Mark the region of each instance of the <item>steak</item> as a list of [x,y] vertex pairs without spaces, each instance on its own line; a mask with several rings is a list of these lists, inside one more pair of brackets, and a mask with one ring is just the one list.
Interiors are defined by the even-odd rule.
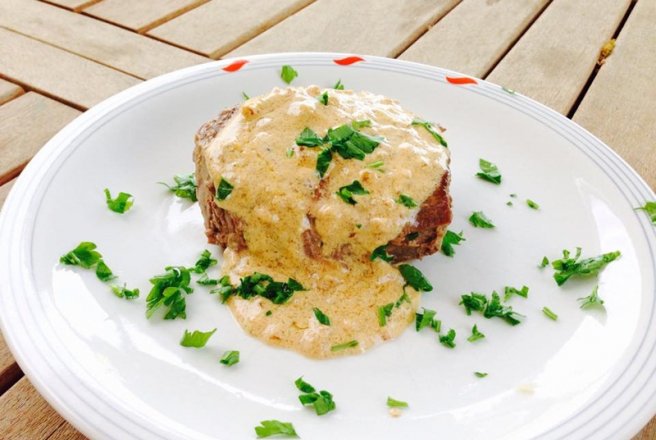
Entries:
[[[217,117],[202,125],[195,137],[194,161],[196,165],[197,195],[205,225],[205,232],[209,243],[216,244],[239,251],[248,248],[243,234],[244,228],[243,220],[217,205],[215,201],[215,188],[204,159],[203,149],[210,144],[220,131],[237,111],[238,106],[223,110]],[[437,188],[422,204],[413,224],[406,225],[399,235],[388,243],[387,251],[393,258],[392,263],[398,263],[432,254],[438,251],[447,228],[452,219],[451,200],[449,193],[450,175],[448,170],[443,176]],[[314,219],[309,216],[310,228],[304,231],[302,237],[305,254],[311,258],[321,258],[322,239],[314,228]],[[320,198],[323,194],[323,186],[320,182],[314,196]],[[346,243],[343,251],[347,253],[350,245]],[[339,252],[331,257],[339,259]]]

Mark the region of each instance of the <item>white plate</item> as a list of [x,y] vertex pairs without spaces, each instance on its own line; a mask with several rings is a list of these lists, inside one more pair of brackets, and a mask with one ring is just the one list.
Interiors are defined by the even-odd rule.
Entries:
[[[93,438],[140,439],[255,438],[253,427],[266,418],[292,422],[305,439],[424,438],[463,439],[518,438],[562,439],[627,438],[638,431],[656,411],[655,253],[656,231],[643,212],[633,210],[655,195],[632,169],[597,139],[562,116],[522,96],[480,80],[465,85],[448,82],[463,76],[433,67],[369,56],[347,65],[344,54],[256,55],[238,69],[231,59],[181,70],[133,87],[85,113],[52,139],[26,168],[5,204],[0,224],[0,311],[4,335],[25,373],[47,400],[81,431]],[[452,153],[454,216],[452,230],[464,230],[467,241],[457,248],[455,259],[436,254],[417,263],[437,289],[423,296],[422,305],[436,310],[444,325],[457,331],[457,347],[451,351],[438,343],[434,332],[414,330],[363,355],[318,361],[265,345],[243,333],[222,304],[200,287],[188,299],[188,320],[144,319],[148,279],[170,264],[191,264],[206,246],[198,206],[173,197],[155,183],[192,170],[193,135],[200,125],[224,108],[240,102],[242,90],[252,96],[282,85],[278,72],[283,64],[292,64],[300,74],[293,84],[331,86],[339,79],[349,88],[364,89],[399,99],[405,107],[448,128],[447,135]],[[553,257],[581,245],[587,257],[619,248],[623,257],[607,267],[598,280],[607,311],[580,311],[576,298],[588,295],[597,280],[577,280],[557,288],[550,271],[536,268],[544,255]],[[83,240],[95,241],[109,264],[130,287],[140,287],[143,296],[134,303],[116,298],[91,272],[58,265],[57,258]],[[527,318],[517,327],[462,312],[458,296],[471,291],[486,292],[524,284],[531,288],[528,300],[516,297],[510,303]],[[302,375],[314,385],[333,392],[338,410],[320,418],[299,404],[293,380]],[[104,187],[136,195],[135,207],[122,217],[107,210],[102,192]],[[207,347],[196,351],[179,346],[183,329],[206,329],[219,328]],[[480,156],[499,164],[504,182],[498,187],[474,177]],[[466,219],[473,210],[482,210],[497,223],[494,230],[473,229]],[[388,394],[411,404],[400,418],[391,418],[385,404]],[[218,357],[226,349],[240,349],[242,362],[230,369],[218,364]],[[474,322],[488,337],[475,345],[465,341]],[[559,315],[558,322],[549,321],[540,310],[546,305]],[[526,197],[539,202],[541,210],[531,210],[525,204]],[[505,206],[511,192],[519,195],[513,207]],[[474,377],[474,370],[490,373],[484,380]]]

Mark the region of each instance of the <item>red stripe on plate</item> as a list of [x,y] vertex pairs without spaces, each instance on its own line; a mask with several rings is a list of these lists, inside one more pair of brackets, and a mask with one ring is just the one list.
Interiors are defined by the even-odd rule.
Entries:
[[467,77],[452,77],[446,76],[446,80],[450,83],[456,85],[477,84],[477,82],[475,79]]
[[242,68],[249,61],[241,59],[243,60],[238,60],[232,63],[227,66],[221,69],[227,72],[234,72]]
[[338,59],[332,60],[337,64],[343,66],[345,66],[353,64],[359,62],[365,61],[362,57],[356,56],[349,56],[349,57]]

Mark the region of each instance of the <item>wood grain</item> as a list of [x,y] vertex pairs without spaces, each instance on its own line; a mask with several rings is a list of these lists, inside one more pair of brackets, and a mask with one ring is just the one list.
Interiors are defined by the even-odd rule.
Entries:
[[484,77],[495,64],[506,52],[550,0],[525,0],[521,1],[509,0],[491,2],[487,0],[464,0],[399,56],[401,59],[435,65],[477,77]]
[[0,105],[1,105],[21,95],[24,91],[19,86],[8,81],[4,80],[0,77]]
[[651,420],[645,428],[632,439],[634,440],[656,440],[656,416],[651,419]]
[[136,34],[98,20],[33,0],[1,0],[0,5],[0,26],[42,41],[89,59],[143,79],[149,78],[191,65],[207,62],[206,58]]
[[83,108],[87,108],[116,93],[140,82],[138,79],[71,53],[5,29],[0,28],[0,75],[22,84]]
[[3,440],[45,440],[65,421],[38,393],[26,378],[21,378],[16,384],[0,397],[0,430]]
[[102,0],[44,0],[44,2],[64,7],[75,11],[79,11]]
[[[16,363],[3,338],[2,334],[0,332],[0,396],[24,375]],[[0,209],[9,190],[13,183],[9,183],[0,187]]]
[[65,422],[57,428],[48,438],[48,440],[85,440],[88,438],[82,434],[78,431],[68,422]]
[[134,30],[139,32],[143,32],[190,10],[208,1],[207,0],[104,0],[90,7],[85,9],[85,13]]
[[78,115],[79,111],[33,92],[31,92],[0,106],[0,184],[5,182],[16,176],[34,154],[57,132]]
[[362,0],[355,2],[347,0],[319,0],[226,55],[227,56],[243,56],[251,54],[272,52],[311,51],[328,51],[379,55],[395,57],[424,32],[431,25],[457,4],[460,0],[438,0],[428,3],[422,0]]
[[314,0],[279,0],[275,1],[261,0],[213,0],[188,13],[181,16],[152,30],[148,34],[165,41],[193,49],[214,58],[218,57],[240,45],[312,2]]
[[630,4],[630,0],[596,0],[593,7],[588,0],[554,0],[490,74],[487,79],[498,84],[509,87],[538,101],[566,115],[579,95],[595,66],[601,46],[612,36]]
[[656,190],[656,87],[654,81],[656,75],[656,1],[638,1],[617,40],[615,49],[602,67],[574,115],[573,120],[589,130],[613,148],[636,169],[652,188]]

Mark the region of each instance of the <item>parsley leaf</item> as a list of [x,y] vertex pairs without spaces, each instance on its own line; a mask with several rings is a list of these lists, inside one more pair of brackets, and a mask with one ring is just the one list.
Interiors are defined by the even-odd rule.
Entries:
[[174,176],[174,180],[175,184],[172,186],[162,182],[158,182],[163,185],[164,185],[179,198],[185,198],[190,200],[195,203],[197,200],[196,192],[197,186],[196,178],[194,172],[186,175],[178,175]]
[[275,304],[282,304],[288,301],[296,291],[302,291],[306,289],[297,281],[290,277],[287,282],[282,282],[274,281],[272,276],[256,272],[251,275],[241,279],[241,284],[236,288],[232,288],[228,280],[223,281],[223,277],[220,281],[223,287],[220,292],[223,303],[232,295],[237,295],[245,299],[249,299],[255,296],[260,296],[270,300]]
[[486,217],[482,211],[474,211],[469,218],[470,223],[475,227],[486,228],[494,228],[495,226],[490,219]]
[[448,229],[442,240],[441,249],[442,253],[447,256],[451,257],[455,254],[454,245],[459,245],[461,241],[467,241],[463,236],[463,232],[457,234],[449,230]]
[[378,322],[380,327],[384,327],[385,326],[387,322],[387,318],[390,317],[394,306],[394,303],[390,303],[383,306],[378,307],[377,312]]
[[544,268],[549,265],[549,259],[545,256],[544,256],[539,266],[540,268]]
[[195,330],[192,332],[185,330],[182,340],[180,341],[180,345],[184,347],[190,347],[199,348],[204,347],[212,335],[216,332],[216,327],[213,330],[206,332]]
[[642,210],[646,212],[649,217],[652,224],[656,225],[656,201],[647,201],[644,206],[637,208],[634,209],[638,210]]
[[366,166],[367,168],[374,169],[379,172],[383,173],[384,171],[382,167],[384,166],[384,161],[380,160],[367,164]]
[[423,328],[428,327],[434,322],[434,318],[436,314],[436,311],[424,308],[423,309],[423,313],[416,313],[416,319],[415,323],[417,332],[421,331]]
[[288,65],[283,65],[281,71],[280,75],[282,80],[286,83],[289,84],[298,76],[298,73],[292,66]]
[[333,345],[331,348],[331,352],[337,352],[342,351],[346,349],[357,347],[359,344],[357,340],[352,340],[341,344]]
[[98,261],[96,268],[96,274],[97,278],[104,282],[106,282],[116,278],[111,269],[110,269],[102,259]]
[[81,242],[76,248],[59,258],[60,263],[68,265],[77,265],[87,269],[91,268],[97,264],[101,260],[102,256],[99,252],[95,251],[96,245],[91,242]]
[[398,268],[406,283],[418,291],[423,291],[425,292],[433,290],[433,286],[430,283],[421,272],[420,270],[408,264],[400,264]]
[[332,152],[331,148],[323,148],[317,157],[316,169],[321,177],[323,177],[328,169],[332,160]]
[[404,401],[397,400],[393,398],[388,396],[387,401],[387,406],[391,408],[406,408],[408,407],[408,403]]
[[[235,289],[230,282],[230,278],[226,275],[219,279],[217,284],[221,286],[217,288],[210,290],[209,294],[219,294],[220,299],[222,303],[225,303],[229,297],[233,295]],[[201,284],[199,278],[198,282]]]
[[439,338],[439,342],[443,345],[449,348],[453,348],[456,346],[455,341],[456,333],[454,329],[450,329],[447,333],[446,335],[440,335]]
[[474,325],[472,329],[472,334],[466,339],[470,342],[474,342],[479,340],[485,338],[484,334],[478,330],[477,325]]
[[296,387],[304,394],[299,395],[299,400],[302,405],[312,405],[314,408],[317,415],[321,416],[335,409],[336,407],[332,394],[325,390],[317,392],[313,386],[304,381],[302,377],[299,377],[295,382]]
[[[198,274],[203,274],[208,268],[217,264],[217,260],[212,258],[211,252],[208,250],[204,250],[199,258],[196,262],[194,267],[188,269]],[[199,285],[204,283],[199,280]]]
[[417,206],[417,204],[411,197],[404,194],[400,194],[398,199],[396,202],[403,205],[408,208],[413,208]]
[[277,421],[279,420],[265,420],[260,422],[260,426],[255,426],[255,432],[258,438],[264,438],[269,437],[275,435],[282,435],[287,437],[298,438],[298,435],[295,430],[292,423]]
[[106,199],[106,203],[109,209],[115,212],[120,214],[124,213],[132,207],[133,203],[133,197],[130,193],[119,192],[118,196],[114,199],[112,199],[111,194],[108,188],[105,188],[104,191]]
[[114,285],[110,287],[112,291],[118,298],[133,299],[139,297],[139,289],[135,289],[131,290],[127,289],[126,285],[122,286]]
[[479,378],[484,378],[489,375],[487,374],[489,373],[481,372],[474,372],[474,375]]
[[316,132],[311,129],[306,127],[296,139],[296,144],[300,146],[313,147],[321,146],[324,142],[323,139],[318,136]]
[[578,298],[578,301],[581,302],[580,307],[582,309],[586,309],[596,307],[603,307],[604,302],[598,295],[598,284],[589,296]]
[[552,311],[547,307],[545,307],[547,306],[543,307],[542,312],[550,319],[556,321],[558,318],[558,316]]
[[234,351],[226,351],[220,360],[220,363],[229,367],[239,362],[240,358],[240,351],[236,351],[232,350]]
[[242,91],[241,93],[244,100],[246,100],[250,99],[250,96],[246,94],[246,93]]
[[412,120],[412,125],[417,126],[421,126],[425,128],[433,137],[437,141],[444,147],[448,147],[447,143],[444,138],[440,135],[430,122],[419,119]]
[[315,307],[313,310],[315,316],[318,322],[322,324],[323,325],[330,326],[331,324],[329,317],[323,313],[320,309]]
[[216,190],[215,196],[216,200],[222,201],[226,199],[231,193],[234,187],[231,183],[222,177]]
[[200,277],[196,280],[197,284],[205,286],[214,286],[219,284],[219,279],[215,279],[209,278],[209,277],[206,272],[203,272]]
[[329,105],[328,104],[329,96],[327,91],[323,91],[325,92],[318,98],[319,102],[325,106]]
[[621,255],[620,251],[609,252],[595,257],[579,260],[581,253],[581,248],[577,248],[574,258],[571,258],[569,250],[563,250],[563,259],[555,260],[551,263],[555,271],[554,278],[559,286],[563,285],[571,277],[575,275],[582,276],[586,276],[595,275],[605,268],[607,264],[617,259]]
[[467,314],[471,316],[471,310],[475,311],[482,312],[484,317],[489,319],[493,317],[498,317],[502,319],[513,326],[519,324],[521,315],[513,311],[512,307],[503,305],[497,292],[493,292],[490,300],[484,295],[476,292],[472,292],[469,294],[462,295],[460,304],[464,306]]
[[365,119],[367,120],[356,120],[352,121],[351,125],[354,130],[358,130],[362,128],[371,127],[371,120]]
[[482,179],[498,185],[501,183],[502,177],[499,172],[498,168],[495,164],[483,159],[479,159],[479,168],[482,170],[475,175]]
[[310,384],[304,381],[302,376],[301,375],[294,383],[298,390],[304,393],[313,393],[316,391],[314,387]]
[[391,255],[387,253],[387,248],[388,244],[383,245],[379,246],[373,250],[370,256],[370,260],[372,261],[378,258],[386,262],[390,262],[395,258]]
[[526,202],[527,206],[533,209],[537,210],[539,209],[539,205],[535,202],[533,200],[527,199]]
[[154,277],[149,280],[153,286],[146,300],[147,306],[146,317],[150,318],[159,307],[163,305],[169,308],[163,319],[186,318],[186,295],[192,293],[193,289],[189,285],[191,278],[189,270],[181,266],[168,266],[165,273]]
[[344,90],[344,86],[341,81],[341,79],[339,79],[335,85],[334,84],[333,89],[338,90]]
[[354,180],[351,184],[344,186],[340,187],[336,194],[345,202],[352,205],[358,204],[353,197],[355,195],[366,195],[370,192],[366,190],[358,180]]
[[522,288],[518,290],[519,289],[513,288],[515,287],[506,286],[504,289],[504,301],[508,301],[513,294],[516,295],[520,296],[524,298],[527,298],[529,290],[530,289],[526,286],[522,286]]

